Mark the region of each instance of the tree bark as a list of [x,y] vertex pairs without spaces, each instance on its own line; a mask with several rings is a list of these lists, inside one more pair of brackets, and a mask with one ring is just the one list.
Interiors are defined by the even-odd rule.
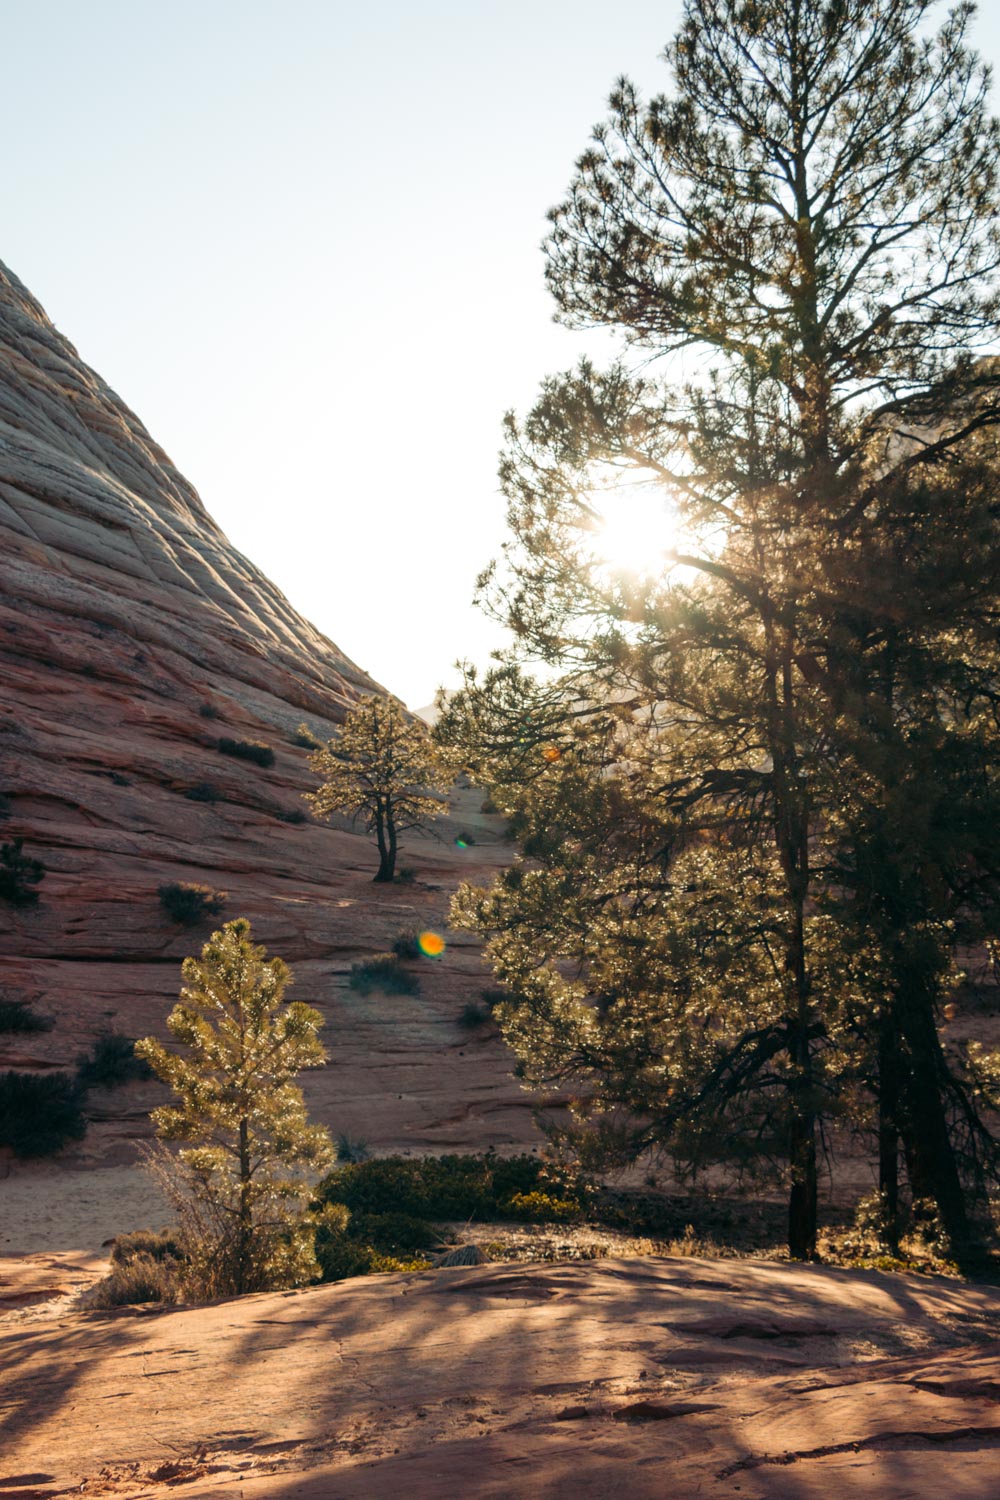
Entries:
[[249,1150],[249,1134],[248,1121],[246,1117],[240,1119],[239,1130],[240,1191],[237,1238],[236,1291],[239,1296],[249,1290],[247,1283],[252,1239],[252,1218],[250,1197],[251,1177]]
[[879,1192],[885,1211],[885,1236],[890,1247],[895,1253],[899,1246],[899,1064],[898,1043],[891,1005],[885,1004],[878,1019],[878,1114]]
[[958,1264],[974,1262],[983,1250],[969,1216],[965,1193],[948,1124],[943,1083],[947,1070],[934,1017],[933,998],[925,977],[918,971],[904,969],[893,1001],[901,1046],[907,1065],[902,1069],[901,1090],[904,1096],[901,1119],[914,1198],[931,1197],[935,1203]]
[[390,882],[394,879],[397,845],[396,832],[391,810],[379,807],[375,817],[375,828],[380,859],[379,867],[372,883],[383,883]]

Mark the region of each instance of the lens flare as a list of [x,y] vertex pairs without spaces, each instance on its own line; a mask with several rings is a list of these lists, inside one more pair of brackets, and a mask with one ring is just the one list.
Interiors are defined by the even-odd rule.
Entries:
[[641,491],[635,494],[620,493],[611,498],[596,533],[594,546],[597,557],[614,572],[630,574],[638,578],[655,578],[664,571],[665,555],[677,543],[677,519],[661,492]]
[[421,952],[425,957],[438,958],[444,953],[446,945],[445,940],[438,934],[429,930],[419,933],[417,941]]
[[544,759],[548,762],[553,763],[561,759],[562,753],[560,749],[554,745],[545,745],[541,752]]
[[469,847],[468,841],[459,834],[454,841],[456,846],[461,849]]

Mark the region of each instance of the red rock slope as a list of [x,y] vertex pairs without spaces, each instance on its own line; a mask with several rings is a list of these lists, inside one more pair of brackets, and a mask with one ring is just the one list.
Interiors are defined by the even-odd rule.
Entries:
[[[178,990],[180,958],[199,948],[209,929],[182,930],[163,913],[156,893],[161,882],[199,881],[230,892],[225,916],[250,915],[259,937],[295,967],[298,997],[327,1008],[337,1069],[310,1081],[311,1094],[329,1123],[389,1145],[510,1139],[508,1101],[521,1120],[525,1102],[508,1080],[498,1044],[467,1048],[454,1019],[483,982],[473,948],[453,948],[427,980],[421,1000],[362,1000],[343,983],[352,961],[410,927],[443,923],[449,888],[466,869],[502,858],[501,848],[457,851],[450,831],[402,854],[419,872],[413,887],[372,888],[369,842],[344,828],[295,824],[312,779],[293,733],[302,720],[329,735],[353,699],[378,687],[294,610],[268,579],[229,544],[192,489],[120,399],[81,360],[18,280],[0,265],[0,813],[0,839],[19,836],[48,869],[38,907],[21,911],[0,903],[0,991],[57,1017],[56,1029],[42,1037],[0,1037],[0,1067],[64,1067],[102,1027],[137,1035],[158,1029]],[[153,1099],[148,1089],[95,1097],[104,1121],[72,1159],[84,1163],[124,1159]],[[268,769],[220,754],[219,737],[265,741],[276,753]],[[477,1134],[475,1101],[482,1096],[502,1117],[495,1130]]]
[[942,1281],[766,1263],[651,1259],[529,1266],[496,1266],[378,1278],[173,1312],[138,1311],[10,1324],[0,1339],[0,1492],[26,1500],[65,1495],[244,1497],[249,1500],[377,1500],[402,1493],[414,1500],[512,1500],[664,1500],[915,1500],[995,1500],[1000,1446],[1000,1291]]

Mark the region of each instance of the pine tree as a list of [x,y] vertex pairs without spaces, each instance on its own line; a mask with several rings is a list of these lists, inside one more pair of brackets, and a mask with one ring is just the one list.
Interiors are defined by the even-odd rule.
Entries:
[[354,706],[346,716],[340,735],[310,756],[310,765],[321,779],[320,788],[306,798],[320,815],[341,812],[353,818],[364,817],[367,831],[375,833],[380,861],[374,882],[389,882],[394,878],[399,836],[408,830],[422,827],[448,809],[443,795],[450,783],[445,764],[425,725],[408,715],[397,701],[372,695]]
[[[703,1048],[688,1055],[688,1100],[782,1098],[764,1133],[790,1172],[789,1247],[797,1257],[815,1253],[818,1115],[842,1066],[863,1066],[861,1036],[880,1015],[896,1078],[869,1067],[873,1087],[899,1095],[882,1137],[902,1133],[912,1175],[936,1198],[956,1247],[973,1241],[949,1107],[968,1103],[940,1049],[936,1013],[954,966],[955,910],[988,909],[997,890],[990,866],[970,839],[939,860],[917,818],[903,837],[895,812],[905,793],[927,788],[927,745],[955,725],[969,755],[937,806],[940,821],[990,775],[998,744],[986,721],[994,650],[974,669],[968,653],[993,611],[999,542],[993,509],[968,471],[972,438],[1000,417],[997,369],[973,358],[996,334],[998,127],[986,111],[987,75],[965,43],[971,7],[959,4],[933,39],[918,35],[931,0],[840,0],[818,5],[795,0],[687,0],[682,29],[668,53],[677,91],[645,105],[624,79],[552,222],[546,275],[564,322],[617,328],[636,355],[602,374],[588,364],[549,382],[523,424],[511,417],[501,471],[513,541],[482,583],[491,608],[516,634],[515,659],[540,661],[563,674],[555,701],[585,723],[598,703],[629,704],[643,777],[623,776],[621,757],[599,773],[623,787],[622,802],[662,824],[659,850],[618,843],[643,879],[594,896],[607,911],[637,903],[644,920],[613,939],[621,947],[657,949],[642,891],[654,858],[664,932],[678,931],[695,1006],[707,995]],[[738,919],[762,960],[748,1003],[730,1008],[717,976],[726,945],[698,915],[693,948],[670,911],[691,880],[704,893],[742,891]],[[600,555],[608,523],[639,495],[650,495],[677,532],[630,575]],[[976,586],[949,600],[941,587],[955,556],[947,513],[958,482],[969,499],[962,516],[987,554]],[[583,1057],[608,998],[576,988],[580,1024],[561,1056]],[[455,712],[492,722],[504,693],[496,674]],[[680,386],[658,378],[652,360],[684,350],[698,377]],[[673,936],[647,975],[644,993],[662,997],[673,985]],[[489,931],[518,920],[525,896],[508,891],[508,909],[477,912]],[[878,843],[882,874],[874,879],[872,807],[895,835]],[[650,1059],[645,1110],[660,1109],[661,1062]],[[508,1015],[524,1053],[540,1033]],[[561,1017],[545,1041],[550,1068],[560,1049]],[[982,696],[962,700],[959,683],[973,671]],[[934,929],[936,939],[913,950],[903,934]],[[548,964],[536,981],[561,989],[564,977]],[[944,690],[936,697],[924,670],[931,658]],[[724,1012],[735,1032],[717,1057]],[[858,592],[880,577],[870,609]],[[922,881],[902,878],[923,859]],[[936,898],[947,867],[950,896]],[[901,566],[910,546],[921,567]]]
[[252,944],[250,922],[240,918],[214,933],[199,957],[184,960],[181,1000],[168,1017],[168,1030],[184,1051],[171,1051],[151,1036],[136,1043],[135,1051],[178,1096],[178,1102],[152,1112],[160,1140],[184,1143],[174,1170],[161,1157],[161,1173],[185,1227],[193,1281],[205,1295],[226,1295],[298,1285],[318,1274],[312,1250],[313,1232],[306,1210],[312,1191],[307,1173],[323,1168],[334,1158],[327,1129],[308,1123],[301,1091],[292,1081],[300,1069],[321,1066],[327,1057],[316,1035],[321,1022],[318,1012],[301,1003],[282,1003],[291,975],[281,958],[266,959],[265,948]]

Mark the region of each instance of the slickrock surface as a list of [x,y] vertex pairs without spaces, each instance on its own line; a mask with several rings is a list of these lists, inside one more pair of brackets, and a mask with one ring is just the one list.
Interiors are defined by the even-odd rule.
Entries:
[[[180,958],[201,948],[212,923],[187,931],[165,916],[156,894],[161,883],[192,880],[229,892],[223,918],[248,915],[258,938],[294,966],[297,997],[324,1010],[333,1065],[308,1081],[309,1099],[321,1119],[386,1148],[446,1147],[523,1139],[530,1131],[527,1100],[510,1080],[504,1052],[494,1039],[466,1037],[455,1021],[487,981],[472,943],[454,943],[437,966],[426,964],[421,997],[364,999],[345,988],[352,962],[389,944],[404,928],[443,927],[449,892],[464,874],[486,874],[507,856],[494,823],[479,816],[480,795],[466,793],[438,838],[407,842],[400,862],[417,870],[412,886],[372,887],[373,851],[368,839],[347,829],[283,821],[305,811],[300,795],[314,784],[294,729],[304,720],[322,737],[332,733],[352,700],[377,686],[299,615],[260,571],[235,551],[142,425],[61,336],[19,281],[0,264],[0,841],[23,836],[26,853],[47,865],[39,906],[20,911],[0,902],[0,996],[28,1000],[57,1023],[46,1035],[0,1036],[0,1068],[42,1070],[70,1066],[101,1029],[138,1035],[160,1030],[178,991]],[[100,1120],[82,1145],[62,1157],[71,1167],[126,1164],[158,1092],[148,1085],[91,1096]],[[91,1240],[45,1239],[4,1213],[0,1180],[0,1251],[89,1245]],[[219,752],[219,737],[267,742],[277,761],[266,769]],[[460,851],[453,838],[466,827],[477,835],[476,846]],[[331,591],[339,568],[357,562],[331,557]],[[0,1176],[25,1169],[0,1158]]]
[[611,1496],[759,1500],[901,1500],[919,1497],[995,1500],[1000,1453],[1000,1291],[939,1281],[750,1262],[642,1259],[525,1267],[482,1267],[362,1280],[290,1294],[261,1296],[195,1310],[94,1314],[24,1325],[0,1338],[0,1494],[34,1500],[66,1493],[219,1497],[375,1500],[394,1495],[605,1500]]

